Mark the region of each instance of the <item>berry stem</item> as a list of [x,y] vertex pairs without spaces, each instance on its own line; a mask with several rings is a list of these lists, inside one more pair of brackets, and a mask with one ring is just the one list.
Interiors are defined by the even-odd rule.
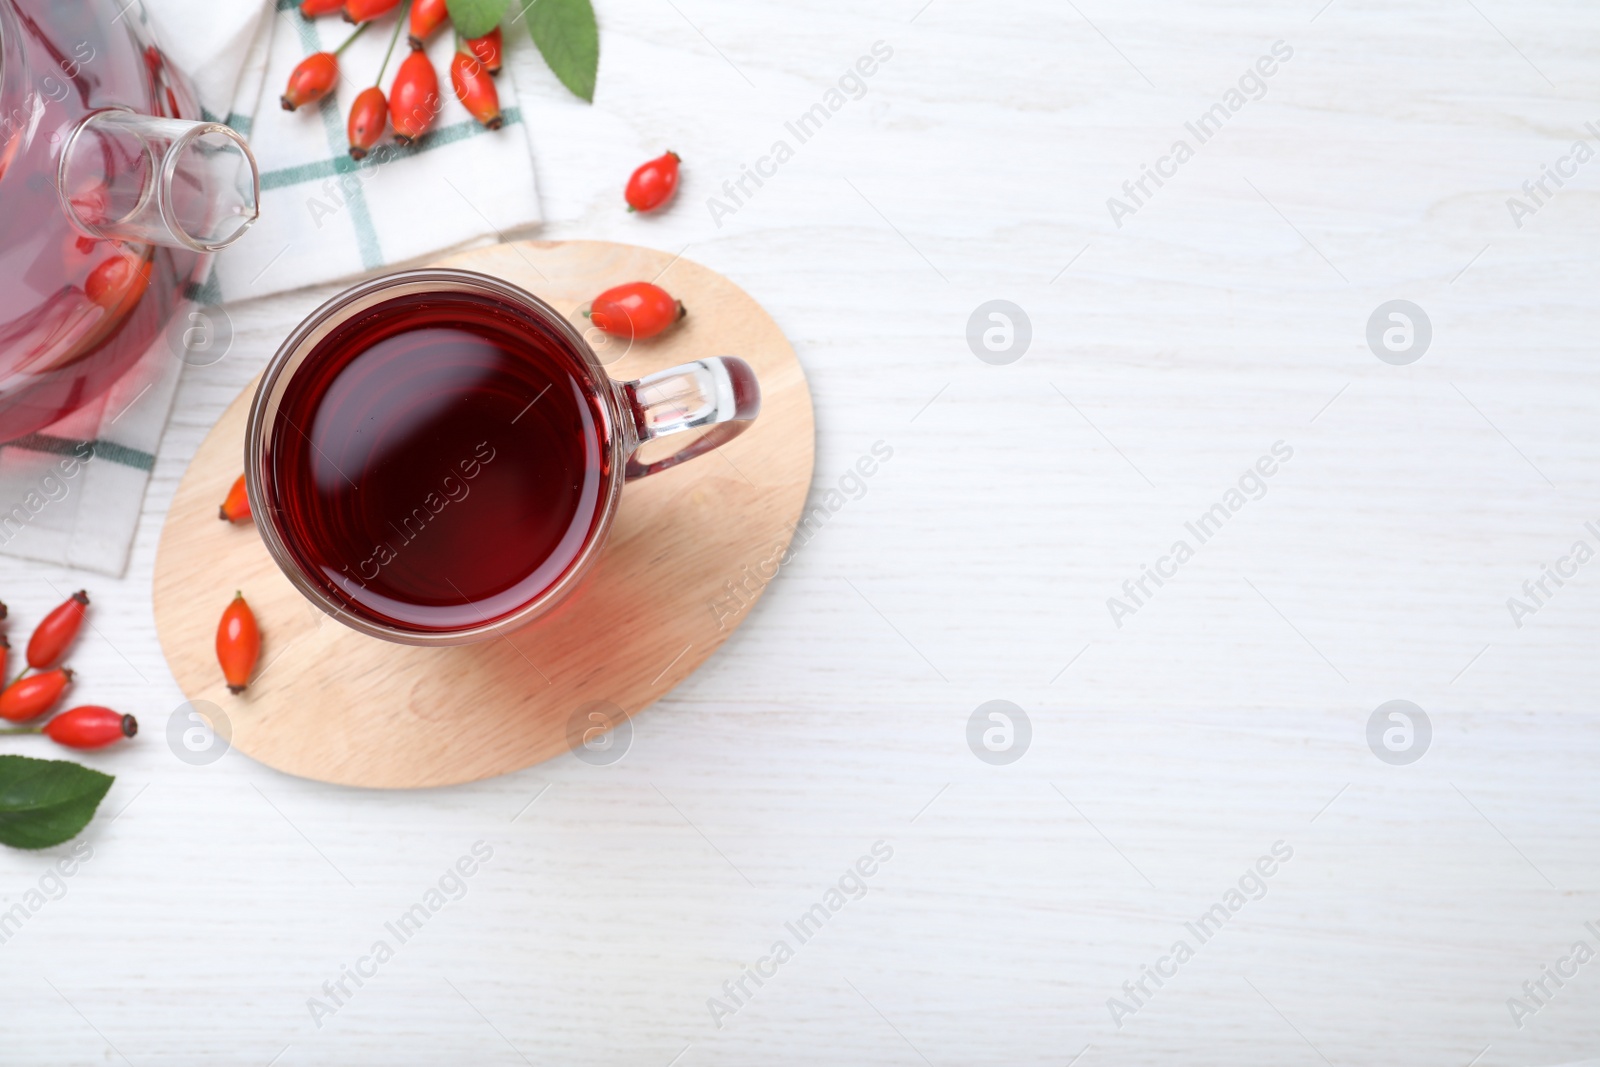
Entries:
[[373,86],[380,86],[400,33],[401,26],[406,22],[411,4],[411,0],[406,0],[399,13],[391,39],[382,64]]
[[357,38],[361,35],[371,22],[363,22],[347,37],[345,41],[334,50],[333,55],[338,56]]
[[0,728],[0,735],[12,735],[39,734],[43,733],[43,726],[34,726],[32,727],[12,727]]

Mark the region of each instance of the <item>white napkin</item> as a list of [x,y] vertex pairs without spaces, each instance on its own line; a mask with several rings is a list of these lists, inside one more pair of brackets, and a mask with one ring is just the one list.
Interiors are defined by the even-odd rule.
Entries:
[[139,517],[143,496],[183,363],[172,356],[161,339],[152,351],[102,397],[40,432],[0,448],[0,553],[118,575],[123,570]]
[[[540,222],[530,144],[508,68],[496,78],[506,125],[490,132],[473,121],[451,91],[447,69],[454,42],[446,29],[428,47],[440,80],[441,110],[430,132],[409,149],[375,151],[359,165],[347,157],[344,118],[356,93],[374,82],[389,42],[394,15],[371,27],[341,55],[342,80],[337,92],[320,104],[285,113],[277,100],[292,70],[307,54],[336,48],[352,29],[335,15],[307,23],[294,0],[148,0],[126,12],[156,38],[171,63],[191,80],[206,119],[225,122],[248,138],[262,176],[262,217],[239,243],[217,256],[209,281],[190,295],[198,304],[213,305],[351,277],[474,244],[491,242]],[[0,448],[0,552],[119,576],[124,570],[148,480],[183,365],[164,337],[109,394],[41,432]],[[382,82],[386,93],[408,45],[401,39]],[[506,33],[508,48],[526,43],[526,33]]]

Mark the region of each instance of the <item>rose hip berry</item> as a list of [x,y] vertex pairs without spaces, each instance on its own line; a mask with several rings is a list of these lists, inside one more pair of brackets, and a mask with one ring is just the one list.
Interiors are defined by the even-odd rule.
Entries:
[[118,252],[97,265],[85,279],[84,290],[90,301],[107,310],[132,306],[144,293],[150,279],[150,262],[144,258]]
[[138,726],[134,716],[121,714],[103,706],[85,705],[68,710],[55,717],[41,728],[34,728],[59,744],[77,749],[90,749],[102,747],[124,738],[132,738],[137,734]]
[[620,337],[641,340],[655,336],[686,315],[684,305],[658,286],[647,282],[631,282],[607,290],[592,300],[589,316],[594,325],[607,333]]
[[388,102],[381,88],[374,86],[365,89],[357,96],[351,108],[347,124],[347,134],[350,156],[356,160],[363,159],[382,136],[388,124]]
[[233,484],[219,509],[219,519],[233,523],[242,523],[250,521],[252,517],[247,494],[245,477],[241,475]]
[[362,160],[382,136],[387,127],[389,114],[388,101],[380,86],[400,33],[401,22],[397,19],[388,47],[373,85],[357,95],[347,119],[347,137],[350,157],[355,160]]
[[383,16],[399,6],[400,0],[343,0],[343,17],[350,23],[364,23]]
[[300,106],[320,100],[333,90],[339,79],[339,56],[367,28],[364,22],[333,51],[316,53],[301,61],[291,73],[284,93],[280,98],[284,110],[293,111]]
[[446,0],[414,0],[409,15],[409,41],[413,49],[420,49],[427,40],[448,18]]
[[22,677],[0,692],[0,718],[13,722],[22,722],[38,717],[55,705],[73,679],[75,673],[66,667]]
[[490,75],[496,75],[501,71],[503,48],[503,36],[501,27],[497,26],[488,34],[482,37],[471,39],[464,42],[468,50],[479,60]]
[[89,601],[86,591],[80,590],[48,614],[37,626],[30,638],[26,653],[29,669],[44,670],[59,660],[80,630]]
[[343,5],[343,0],[302,0],[300,10],[302,17],[310,19],[320,16],[332,14],[339,12]]
[[458,50],[452,58],[450,74],[452,86],[459,100],[476,120],[489,129],[498,129],[503,122],[498,100],[497,90],[484,65],[474,56]]
[[671,199],[677,188],[681,159],[675,152],[669,151],[662,156],[647,162],[636,169],[631,176],[625,190],[625,199],[631,211],[648,212],[659,208]]
[[286,88],[280,99],[284,110],[293,111],[303,105],[319,101],[335,87],[339,76],[339,66],[337,56],[330,52],[318,52],[304,59],[292,71]]
[[236,596],[222,614],[216,636],[216,653],[230,691],[235,694],[241,693],[246,687],[259,655],[261,642],[259,630],[253,613],[240,593],[236,592]]
[[413,49],[400,65],[389,95],[390,115],[396,138],[402,144],[409,144],[424,134],[431,126],[441,105],[437,75],[425,52]]

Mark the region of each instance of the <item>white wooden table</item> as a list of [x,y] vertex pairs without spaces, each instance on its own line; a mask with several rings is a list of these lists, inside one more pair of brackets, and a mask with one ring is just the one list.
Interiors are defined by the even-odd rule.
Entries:
[[[534,134],[549,238],[600,237],[680,250],[739,281],[772,311],[807,364],[818,408],[817,501],[881,440],[894,455],[830,518],[719,656],[637,722],[631,750],[612,767],[566,758],[469,788],[369,793],[287,778],[237,755],[194,768],[169,752],[163,729],[180,700],[153,635],[148,585],[163,511],[206,428],[327,288],[234,306],[233,354],[186,377],[158,461],[130,571],[120,582],[0,560],[0,595],[28,620],[83,583],[96,595],[78,695],[138,713],[146,730],[134,745],[87,760],[119,777],[85,840],[94,855],[0,950],[0,1062],[38,1064],[1115,1064],[1550,1065],[1600,1054],[1600,962],[1590,961],[1517,1024],[1507,1002],[1600,929],[1600,667],[1594,563],[1515,625],[1506,604],[1600,520],[1596,282],[1600,162],[1587,162],[1517,227],[1506,201],[1599,123],[1600,12],[1579,2],[1279,3],[892,3],[605,0],[599,105],[572,104]],[[670,146],[687,161],[680,203],[657,219],[618,210],[627,170]],[[1432,324],[1431,346],[1407,366],[1381,361],[1367,343],[1368,316],[1389,300],[1414,301]],[[1423,759],[1394,766],[1368,748],[1368,716],[1395,698],[1424,708],[1433,733]],[[1032,345],[1008,366],[980,361],[965,337],[973,310],[997,298],[1025,309]],[[1032,738],[1020,760],[992,766],[968,747],[968,718],[991,699],[1024,708]],[[481,840],[493,856],[403,945],[387,928]],[[804,145],[786,130],[880,40],[893,54]],[[1281,40],[1293,51],[1205,144],[1187,129]],[[1183,538],[1196,552],[1119,621],[1106,605]],[[729,214],[706,205],[782,138],[795,150]],[[62,851],[0,854],[0,905],[17,901]],[[1226,494],[1280,440],[1294,454],[1234,513]],[[1226,895],[1278,841],[1293,854],[1234,912]],[[864,896],[829,912],[828,890],[881,840]],[[521,92],[559,96],[559,86],[520,48]],[[1203,546],[1185,527],[1220,501],[1228,517]],[[1170,176],[1132,202],[1121,188],[1159,163]],[[819,902],[828,920],[803,941],[787,927]],[[1227,919],[1203,941],[1188,928],[1218,903]],[[1193,157],[1160,163],[1182,137]]]

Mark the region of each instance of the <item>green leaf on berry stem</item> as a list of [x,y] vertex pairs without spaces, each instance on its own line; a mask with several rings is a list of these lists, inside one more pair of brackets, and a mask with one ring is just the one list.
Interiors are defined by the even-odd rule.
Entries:
[[447,0],[447,8],[453,28],[465,39],[475,39],[486,35],[499,25],[506,12],[509,0]]
[[77,835],[88,823],[113,782],[113,777],[68,761],[46,760],[8,754],[0,756],[0,843],[19,848],[38,849],[59,844]]
[[532,0],[524,15],[532,37],[546,62],[562,84],[580,98],[592,103],[596,81],[599,45],[597,24],[590,0]]

